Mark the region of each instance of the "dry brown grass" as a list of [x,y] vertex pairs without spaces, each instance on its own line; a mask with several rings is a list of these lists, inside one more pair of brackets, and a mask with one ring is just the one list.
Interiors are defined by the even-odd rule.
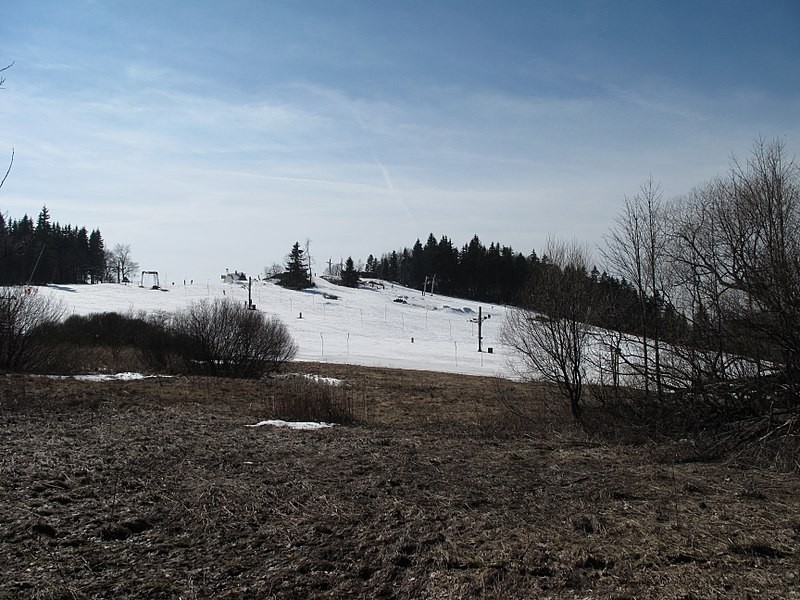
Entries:
[[546,388],[475,377],[299,363],[295,370],[344,380],[341,402],[350,403],[357,424],[316,431],[244,427],[287,407],[304,387],[285,383],[183,378],[92,384],[17,376],[0,377],[0,597],[13,598],[378,598],[800,598],[800,488],[796,476],[724,463],[676,462],[672,444],[611,445],[579,429]]

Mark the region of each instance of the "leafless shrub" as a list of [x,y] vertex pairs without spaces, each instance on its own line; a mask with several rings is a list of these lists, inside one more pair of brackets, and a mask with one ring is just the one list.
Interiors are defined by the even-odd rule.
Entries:
[[36,294],[34,288],[0,288],[0,369],[11,371],[36,371],[49,362],[53,348],[46,336],[38,333],[39,330],[59,321],[63,315],[64,309],[62,305],[50,298]]
[[181,352],[191,370],[213,375],[223,375],[245,377],[258,377],[276,369],[296,355],[297,348],[286,326],[278,318],[268,318],[261,312],[252,310],[230,299],[217,299],[213,301],[204,300],[178,313],[172,324],[172,329],[181,341]]
[[[537,278],[530,282],[521,307],[509,310],[501,338],[515,353],[519,360],[514,366],[520,375],[527,378],[543,380],[557,385],[569,403],[573,417],[579,422],[582,411],[583,389],[586,378],[586,352],[589,342],[589,323],[593,306],[587,271],[589,262],[587,250],[580,246],[550,239],[546,249],[548,263]],[[537,308],[544,315],[531,312],[533,307]]]

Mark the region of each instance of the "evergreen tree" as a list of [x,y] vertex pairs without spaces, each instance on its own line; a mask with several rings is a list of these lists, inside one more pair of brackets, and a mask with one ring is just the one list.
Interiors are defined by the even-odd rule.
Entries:
[[371,276],[375,276],[379,269],[379,264],[377,259],[371,254],[370,254],[367,259],[365,267],[365,273]]
[[484,276],[486,260],[486,250],[476,234],[469,243],[463,247],[460,257],[459,276],[461,293],[469,298],[481,298],[485,285]]
[[381,259],[379,265],[377,276],[382,279],[387,279],[391,280],[390,273],[390,263],[388,255],[384,254]]
[[434,261],[434,270],[437,277],[437,288],[441,293],[448,294],[456,293],[457,283],[458,253],[447,236],[443,235],[439,241]]
[[38,238],[45,240],[48,238],[50,230],[50,215],[46,206],[43,206],[38,217],[35,233]]
[[55,254],[51,236],[50,214],[46,206],[43,206],[38,216],[35,228],[33,234],[35,241],[33,250],[31,270],[30,269],[29,280],[36,283],[44,283],[55,281],[53,265],[53,258]]
[[309,277],[303,252],[298,241],[293,246],[288,258],[286,272],[282,274],[279,278],[281,285],[293,289],[301,289],[311,287],[312,283]]
[[396,251],[392,251],[390,258],[388,260],[388,267],[387,278],[392,281],[398,282],[401,281],[400,270],[400,258]]
[[357,287],[360,279],[358,271],[355,269],[352,257],[348,257],[345,264],[345,268],[341,275],[341,281],[344,286],[353,288]]
[[[35,222],[26,215],[20,220],[10,219],[4,215],[0,216],[0,285],[18,284],[30,281],[37,283],[85,283],[90,276],[90,240],[86,229],[52,222],[49,210],[44,205]],[[96,235],[100,244],[100,256],[98,269],[102,269],[102,239],[98,230]]]
[[438,274],[436,262],[437,260],[438,243],[433,233],[430,233],[422,252],[422,262],[421,273],[422,285],[424,285],[426,278],[429,279],[434,275]]
[[87,270],[90,283],[97,283],[103,280],[106,269],[105,261],[106,257],[104,242],[99,230],[93,230],[89,236],[88,253],[88,261]]
[[421,289],[423,285],[425,276],[425,266],[424,249],[419,239],[417,239],[411,251],[409,264],[405,270],[403,284],[414,288]]

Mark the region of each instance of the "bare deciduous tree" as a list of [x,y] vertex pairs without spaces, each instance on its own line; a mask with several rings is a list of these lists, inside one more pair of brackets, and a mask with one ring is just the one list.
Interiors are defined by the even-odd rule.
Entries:
[[667,210],[663,202],[660,187],[651,177],[640,188],[640,192],[631,198],[626,197],[622,214],[617,218],[616,223],[607,236],[605,246],[601,251],[611,268],[633,284],[639,297],[641,347],[641,360],[630,361],[634,364],[640,364],[645,392],[649,393],[651,382],[655,383],[657,396],[663,398],[663,381],[661,351],[660,310],[668,295],[666,281],[666,270],[668,239]]
[[[583,389],[586,378],[585,357],[590,339],[589,323],[593,307],[591,281],[587,276],[589,254],[585,247],[552,239],[548,243],[545,253],[550,261],[530,283],[520,308],[510,309],[502,333],[502,339],[516,354],[519,361],[515,367],[521,376],[531,379],[540,379],[556,384],[568,401],[574,419],[581,421]],[[532,306],[545,314],[533,313]]]
[[[706,341],[714,340],[720,356],[736,351],[757,359],[765,351],[774,364],[779,364],[795,396],[800,392],[800,165],[786,158],[784,144],[780,141],[767,142],[762,139],[756,143],[748,160],[743,164],[734,158],[729,176],[717,180],[688,196],[678,232],[679,240],[675,261],[681,265],[697,310],[693,325]],[[710,375],[725,378],[724,370]]]
[[131,254],[131,249],[129,244],[116,244],[111,251],[111,263],[116,271],[117,283],[126,282],[130,282],[139,269],[138,263],[133,260]]
[[283,264],[277,263],[273,263],[272,265],[264,268],[264,275],[266,279],[271,279],[284,272],[285,269]]
[[716,208],[728,194],[723,180],[717,180],[696,188],[674,204],[672,214],[672,240],[669,251],[675,284],[672,300],[677,308],[688,320],[691,325],[688,336],[672,349],[673,354],[681,355],[686,368],[683,378],[695,388],[703,387],[704,382],[725,379],[727,371],[727,351],[731,349],[727,339],[725,308],[727,293],[717,274],[721,267],[721,257],[718,253],[717,239],[719,235],[719,215]]

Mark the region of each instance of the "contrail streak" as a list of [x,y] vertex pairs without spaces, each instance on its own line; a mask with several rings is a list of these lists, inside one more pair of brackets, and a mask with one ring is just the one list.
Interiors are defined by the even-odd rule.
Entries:
[[408,213],[411,219],[421,228],[421,224],[412,208],[405,199],[402,193],[399,192],[395,186],[388,170],[376,156],[372,154],[373,159],[380,169],[386,184],[387,190],[395,197],[399,200]]

